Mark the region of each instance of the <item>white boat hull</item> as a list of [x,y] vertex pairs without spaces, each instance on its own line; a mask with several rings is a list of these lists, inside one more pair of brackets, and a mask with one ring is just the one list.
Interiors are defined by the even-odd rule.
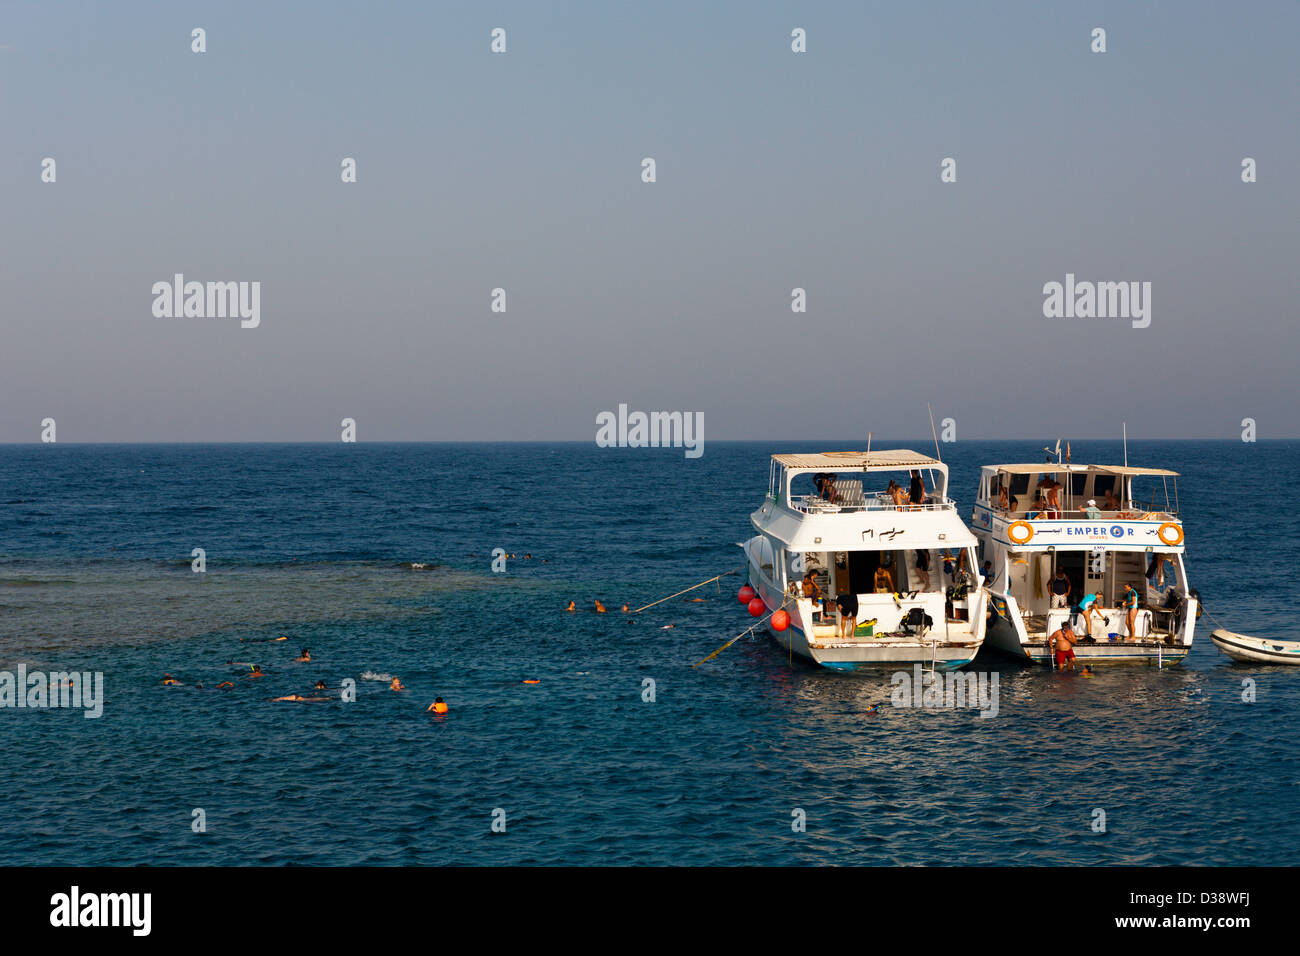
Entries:
[[[768,630],[779,645],[784,649],[831,670],[850,671],[880,668],[905,669],[917,664],[940,671],[949,671],[961,668],[973,660],[982,642],[982,636],[973,635],[969,641],[956,642],[889,636],[861,637],[842,639],[815,638],[810,641],[806,632],[793,621],[783,630],[774,629],[769,620]],[[766,606],[769,614],[782,606],[783,595],[765,586],[758,571],[751,562],[749,569],[749,582]]]
[[1250,637],[1221,629],[1217,629],[1211,633],[1211,641],[1225,654],[1236,661],[1263,664],[1300,665],[1300,642],[1272,640]]
[[[1190,643],[1170,643],[1154,640],[1105,640],[1100,638],[1090,641],[1080,641],[1073,646],[1077,664],[1146,664],[1154,666],[1168,666],[1179,663],[1185,659],[1190,650]],[[986,629],[985,642],[990,648],[1021,661],[1052,667],[1052,655],[1046,640],[1032,640],[1023,628],[1000,614],[994,614]],[[1006,607],[1006,596],[998,596],[999,602]]]

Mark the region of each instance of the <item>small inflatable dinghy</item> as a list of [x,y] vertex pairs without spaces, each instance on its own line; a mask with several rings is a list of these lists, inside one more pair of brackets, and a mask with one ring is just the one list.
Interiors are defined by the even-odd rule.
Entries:
[[1216,647],[1235,660],[1249,663],[1300,665],[1300,641],[1294,641],[1256,638],[1220,629],[1212,631],[1211,638]]

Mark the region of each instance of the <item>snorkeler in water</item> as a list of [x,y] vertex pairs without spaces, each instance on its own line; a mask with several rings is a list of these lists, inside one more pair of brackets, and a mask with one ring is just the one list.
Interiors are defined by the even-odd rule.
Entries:
[[571,600],[565,610],[571,612],[576,611],[576,604],[574,600]]
[[401,682],[399,677],[395,676],[391,679],[390,690],[397,691],[402,691],[407,689]]
[[302,648],[299,657],[295,658],[295,662],[311,662],[310,654],[308,648]]

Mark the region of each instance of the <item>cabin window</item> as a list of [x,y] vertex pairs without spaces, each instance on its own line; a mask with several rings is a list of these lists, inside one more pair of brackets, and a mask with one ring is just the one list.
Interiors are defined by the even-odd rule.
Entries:
[[1022,502],[1026,500],[1026,496],[1028,492],[1031,476],[1027,474],[1017,474],[1010,476],[1010,496],[1019,498]]
[[1092,497],[1096,499],[1100,502],[1105,496],[1114,492],[1116,488],[1116,476],[1112,475],[1097,475],[1094,477],[1093,492]]
[[1071,474],[1070,479],[1070,494],[1077,498],[1082,497],[1085,493],[1088,476],[1087,472],[1083,473]]

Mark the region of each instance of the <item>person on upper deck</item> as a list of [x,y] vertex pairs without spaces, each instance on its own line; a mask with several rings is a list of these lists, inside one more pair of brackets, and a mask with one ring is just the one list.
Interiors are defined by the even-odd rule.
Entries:
[[891,479],[888,487],[886,491],[895,506],[902,508],[908,503],[908,497],[898,483]]
[[1103,509],[1106,511],[1118,511],[1122,509],[1122,504],[1119,498],[1113,492],[1109,491],[1104,495]]
[[819,473],[814,476],[814,483],[819,496],[822,499],[833,503],[837,499],[837,494],[835,486],[835,475],[828,473]]
[[1083,510],[1088,519],[1093,520],[1099,520],[1102,516],[1101,512],[1096,506],[1096,501],[1090,498],[1087,502],[1087,507]]
[[911,478],[908,496],[912,505],[920,505],[925,502],[926,494],[924,482],[920,470],[911,470]]
[[1031,520],[1041,516],[1045,516],[1045,511],[1046,503],[1041,491],[1035,491],[1035,496],[1026,517]]

